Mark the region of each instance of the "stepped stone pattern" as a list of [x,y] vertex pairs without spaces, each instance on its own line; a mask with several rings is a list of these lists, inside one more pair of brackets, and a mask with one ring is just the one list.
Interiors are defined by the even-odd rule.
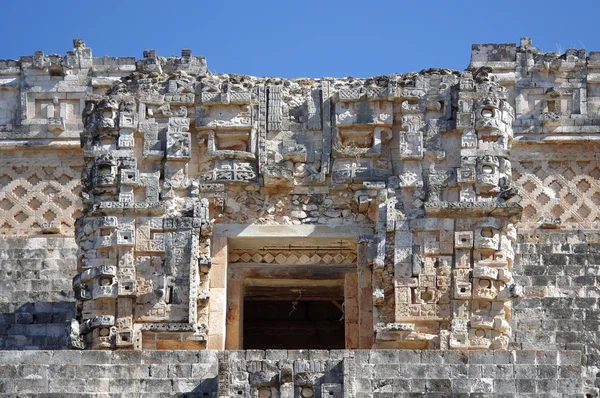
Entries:
[[[163,57],[148,49],[141,59],[96,57],[80,38],[66,55],[35,54],[0,63],[0,350],[0,396],[77,393],[86,396],[215,396],[274,397],[512,396],[597,397],[600,393],[600,311],[600,53],[571,48],[563,54],[542,53],[525,37],[517,44],[474,44],[467,70],[436,69],[368,78],[290,79],[211,73],[205,58],[185,49],[177,57]],[[337,348],[301,350],[251,349],[245,306],[266,301],[288,301],[291,318],[301,302],[334,303],[344,335]],[[289,319],[278,319],[279,324],[262,329],[266,341],[292,325]],[[277,348],[292,348],[302,344],[299,330]]]

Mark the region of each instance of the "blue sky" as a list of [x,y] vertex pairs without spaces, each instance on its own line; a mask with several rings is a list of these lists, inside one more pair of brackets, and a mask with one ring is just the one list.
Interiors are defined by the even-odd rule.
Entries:
[[2,5],[0,59],[15,59],[22,55],[31,55],[35,50],[63,54],[72,48],[72,38],[82,37],[95,56],[134,56],[141,59],[143,49],[156,49],[158,55],[179,55],[182,48],[192,48],[193,54],[206,56],[209,70],[220,73],[239,73],[263,76],[297,77],[348,76],[365,77],[374,75],[413,71],[434,67],[447,67],[461,70],[467,67],[472,43],[518,43],[521,36],[533,37],[533,45],[544,51],[563,51],[569,48],[583,48],[600,51],[600,0],[563,1],[499,0],[486,2],[470,0],[457,1],[445,0],[415,1],[349,0],[213,1],[71,0],[52,1],[31,0],[27,2],[7,1]]

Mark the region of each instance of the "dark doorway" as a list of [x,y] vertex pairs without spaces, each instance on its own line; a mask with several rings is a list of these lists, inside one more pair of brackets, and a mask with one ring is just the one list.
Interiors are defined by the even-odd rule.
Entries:
[[343,349],[345,345],[345,335],[343,313],[340,302],[328,301],[270,301],[244,300],[243,329],[243,349]]

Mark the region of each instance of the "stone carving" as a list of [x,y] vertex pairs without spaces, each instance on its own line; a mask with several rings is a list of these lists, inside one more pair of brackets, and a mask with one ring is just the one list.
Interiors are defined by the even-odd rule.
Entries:
[[[86,101],[82,142],[87,162],[84,171],[84,194],[88,207],[84,216],[78,220],[76,236],[80,244],[80,272],[74,280],[74,288],[81,303],[80,332],[84,344],[94,349],[109,348],[142,348],[144,332],[153,331],[172,333],[180,342],[191,342],[201,347],[206,338],[207,315],[205,309],[209,295],[198,292],[207,291],[208,273],[199,264],[210,265],[210,261],[200,261],[201,247],[205,257],[211,258],[206,244],[210,231],[206,199],[186,196],[177,211],[172,205],[179,191],[190,187],[188,166],[191,156],[191,138],[186,106],[194,102],[193,87],[195,80],[176,75],[151,89],[155,92],[166,92],[164,101],[170,106],[152,110],[153,100],[142,97],[145,102],[139,106],[145,122],[138,123],[138,103],[128,90],[149,89],[147,81],[144,77],[129,82],[130,87],[116,85],[108,96],[90,96]],[[159,141],[148,151],[135,151],[136,141],[130,140],[123,146],[124,129],[133,132],[146,128],[150,124],[156,124],[149,131],[150,141]],[[165,128],[164,146],[156,134],[157,128]],[[152,151],[157,152],[164,147],[164,156],[150,156]],[[179,111],[172,111],[172,105],[180,106]],[[145,172],[139,169],[143,163]]]
[[[523,229],[598,228],[600,210],[597,136],[600,107],[600,55],[572,49],[563,54],[545,54],[532,47],[529,39],[515,45],[476,45],[468,71],[440,69],[368,78],[283,79],[209,73],[205,60],[184,49],[179,57],[163,57],[148,49],[141,60],[130,58],[92,58],[91,50],[79,39],[65,57],[37,54],[0,65],[0,140],[19,140],[59,154],[80,138],[83,150],[51,161],[17,162],[8,150],[0,155],[7,162],[0,171],[0,231],[6,235],[69,233],[75,227],[80,251],[79,274],[73,282],[79,302],[77,325],[72,327],[71,346],[82,348],[202,348],[211,337],[223,348],[224,325],[209,328],[209,316],[225,321],[226,284],[215,289],[210,282],[228,273],[212,269],[213,224],[252,224],[247,230],[264,227],[345,228],[356,232],[357,252],[297,251],[271,248],[241,251],[223,249],[224,263],[250,263],[249,267],[312,266],[353,269],[352,297],[363,305],[346,343],[363,348],[508,349],[510,342],[510,300],[521,293],[512,278],[516,226]],[[280,388],[266,374],[248,383],[257,391]],[[303,382],[296,386],[331,395],[338,394],[336,386],[311,386]],[[83,165],[80,189],[75,175]],[[34,89],[40,79],[49,89]],[[25,158],[36,159],[29,151]]]
[[[77,236],[80,247],[80,273],[73,282],[81,307],[78,327],[72,327],[73,347],[110,348],[157,347],[156,332],[169,333],[182,347],[201,346],[208,336],[211,267],[210,241],[212,220],[227,220],[220,213],[242,209],[238,199],[267,201],[269,193],[280,202],[260,220],[278,221],[269,214],[291,218],[297,223],[336,225],[363,222],[373,228],[373,235],[361,236],[359,251],[316,247],[308,251],[267,245],[259,249],[229,249],[228,263],[271,266],[339,265],[371,269],[370,293],[376,334],[373,346],[456,349],[485,348],[508,348],[510,300],[518,292],[511,279],[515,221],[520,208],[511,201],[517,192],[512,183],[510,156],[514,113],[507,101],[507,91],[483,71],[459,74],[444,70],[432,70],[419,75],[383,77],[363,80],[286,80],[181,72],[149,51],[139,65],[140,72],[114,83],[105,95],[87,96],[82,141],[86,163],[82,177],[86,212],[78,222]],[[268,375],[258,375],[249,383],[260,391],[277,388]],[[312,390],[314,386],[297,371],[295,385]],[[322,384],[321,389],[332,396],[340,393],[338,386]],[[456,130],[462,139],[447,142],[442,135]],[[284,203],[291,191],[293,208],[286,212]],[[459,107],[455,113],[448,104],[456,97]],[[330,187],[342,193],[328,194]]]
[[356,253],[352,250],[338,250],[337,253],[330,250],[323,249],[311,251],[309,255],[300,251],[275,249],[268,250],[246,251],[235,250],[229,253],[228,260],[232,263],[238,263],[292,264],[351,264],[355,263],[357,258]]
[[[427,117],[423,100],[418,98],[403,101],[402,118],[403,134],[400,141],[400,155],[405,161],[400,187],[405,198],[412,196],[416,200],[406,203],[404,216],[410,219],[397,225],[403,227],[395,231],[394,279],[395,309],[393,320],[377,329],[376,343],[408,348],[470,349],[506,349],[510,340],[509,301],[519,290],[514,288],[511,273],[516,235],[513,212],[503,205],[510,197],[501,194],[511,187],[511,174],[508,152],[512,138],[511,124],[514,117],[503,88],[480,71],[473,82],[472,74],[464,73],[457,80],[446,79],[448,85],[458,81],[456,96],[460,105],[455,120],[462,137],[458,148],[453,148],[429,132],[430,150],[424,148],[423,131]],[[478,208],[494,207],[494,218],[483,217]],[[454,153],[460,161],[457,167],[447,161],[446,153]],[[444,115],[435,123],[441,126],[445,124]],[[427,218],[422,218],[419,208],[423,208]],[[426,196],[419,190],[424,187]]]
[[342,367],[342,362],[334,360],[303,360],[299,359],[278,361],[267,369],[262,369],[260,365],[255,366],[259,361],[247,361],[240,358],[232,352],[225,351],[219,357],[219,374],[218,379],[219,397],[239,396],[248,397],[279,397],[283,396],[306,397],[325,397],[342,398],[344,389]]
[[21,161],[23,165],[7,166],[0,168],[0,216],[3,220],[0,229],[0,234],[5,236],[38,234],[43,233],[58,233],[67,234],[72,233],[76,217],[81,213],[81,202],[78,196],[80,188],[80,172],[77,167],[29,164]]
[[[600,53],[569,49],[564,54],[542,53],[525,38],[519,45],[475,45],[467,72],[439,69],[370,78],[281,79],[208,73],[205,60],[184,49],[179,57],[164,57],[149,49],[142,59],[95,57],[80,39],[65,56],[40,53],[0,62],[0,233],[2,237],[4,332],[0,342],[6,348],[54,347],[64,341],[73,349],[135,350],[142,349],[211,350],[200,354],[166,353],[159,358],[167,365],[149,365],[153,377],[170,392],[233,396],[354,396],[391,395],[407,391],[450,395],[465,387],[470,391],[599,395],[592,348],[597,338],[594,309],[600,200],[599,130],[600,110]],[[282,349],[288,341],[301,349],[307,328],[289,326],[313,298],[331,307],[331,319],[312,323],[322,330],[334,323],[342,338],[320,350],[250,350],[252,313],[282,301],[277,321],[292,332],[273,344],[271,329],[258,323],[256,339]],[[76,357],[83,363],[99,356],[62,354],[19,356],[6,352],[8,368],[37,360],[55,376],[2,382],[8,394],[57,389],[64,372],[46,361]],[[488,378],[463,383],[460,372],[448,375],[448,363],[469,360],[476,369],[482,358],[514,363],[514,375],[496,371],[500,383]],[[73,309],[63,281],[71,261],[80,264],[72,283],[77,315],[62,335],[62,314]],[[421,358],[410,349],[511,350],[511,355],[424,353]],[[151,385],[146,371],[143,377],[120,383],[134,391]],[[542,378],[536,383],[525,370],[535,366]],[[373,348],[407,349],[401,354],[386,350],[354,351]],[[430,369],[432,357],[447,363]],[[407,364],[406,358],[420,360],[424,367]],[[175,382],[165,383],[163,366]],[[111,355],[114,369],[123,355]],[[332,247],[337,240],[349,243],[343,248]],[[191,385],[188,370],[193,368],[195,382]]]
[[523,160],[513,164],[513,173],[516,183],[520,188],[520,195],[524,209],[524,219],[519,227],[526,228],[537,228],[541,223],[548,224],[548,219],[558,220],[550,223],[560,227],[568,228],[575,225],[581,228],[596,228],[600,226],[600,215],[597,208],[600,203],[600,164],[596,161],[555,161],[541,160],[532,162]]
[[[329,166],[331,139],[331,123],[328,111],[330,107],[330,99],[329,82],[325,80],[318,83],[305,79],[283,83],[277,79],[266,86],[268,117],[260,147],[265,147],[264,160],[266,164],[261,166],[265,186],[274,189],[290,189],[298,185],[306,185],[323,184],[329,171]],[[281,101],[285,97],[289,101]]]
[[393,105],[384,94],[389,91],[389,87],[384,86],[384,82],[373,82],[372,86],[342,89],[333,96],[335,117],[332,134],[332,156],[334,160],[332,167],[332,182],[340,184],[360,183],[366,181],[384,181],[392,175],[391,154],[388,144],[392,137],[393,113]]
[[253,87],[249,87],[242,77],[223,82],[207,77],[202,80],[202,104],[196,117],[196,127],[201,131],[198,142],[202,148],[200,153],[205,153],[207,161],[200,165],[199,174],[199,179],[203,181],[226,182],[224,181],[245,183],[257,181],[257,127],[255,110],[256,96],[252,92]]

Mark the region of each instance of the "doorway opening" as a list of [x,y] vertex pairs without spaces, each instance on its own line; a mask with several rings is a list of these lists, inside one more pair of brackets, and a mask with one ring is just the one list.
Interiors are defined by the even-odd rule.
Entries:
[[345,333],[343,307],[336,301],[255,301],[250,299],[244,302],[243,338],[243,349],[343,349],[345,345]]
[[325,238],[278,238],[276,242],[249,238],[237,240],[229,238],[227,297],[227,326],[226,349],[333,349],[356,348],[358,337],[358,316],[357,247],[355,239]]

